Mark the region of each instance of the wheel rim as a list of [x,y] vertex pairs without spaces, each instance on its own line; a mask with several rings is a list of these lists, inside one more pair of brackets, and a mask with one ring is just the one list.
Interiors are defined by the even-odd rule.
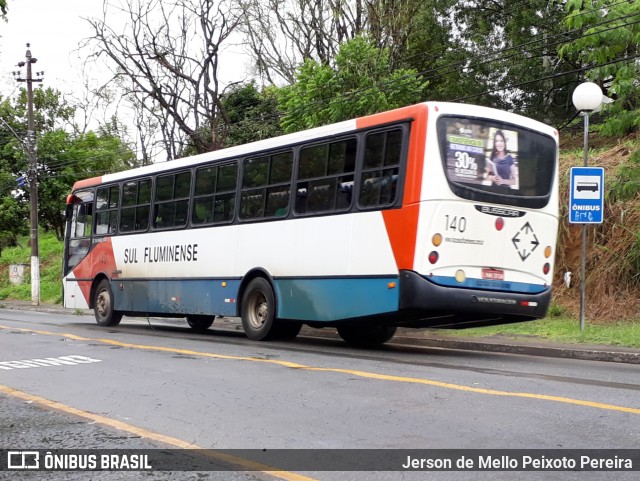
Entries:
[[110,310],[110,298],[108,292],[105,290],[101,290],[96,299],[96,308],[98,315],[102,318],[106,318]]
[[249,302],[248,320],[252,329],[261,329],[267,321],[269,314],[269,306],[265,295],[261,292],[255,292]]

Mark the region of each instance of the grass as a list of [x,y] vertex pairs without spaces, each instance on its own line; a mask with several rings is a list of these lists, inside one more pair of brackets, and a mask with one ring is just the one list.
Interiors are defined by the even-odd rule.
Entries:
[[596,344],[626,347],[640,348],[640,321],[629,321],[603,324],[585,319],[585,329],[580,331],[579,319],[571,317],[548,317],[536,321],[488,327],[459,330],[440,331],[452,336],[469,337],[485,337],[498,336],[511,338],[532,340],[532,338],[561,343],[574,344]]
[[[42,302],[57,304],[62,303],[62,266],[63,244],[51,233],[40,233],[38,245],[41,268],[40,273],[40,297]],[[5,299],[31,300],[31,290],[29,278],[25,278],[25,283],[20,285],[12,285],[9,281],[9,264],[26,264],[30,266],[31,249],[28,245],[28,238],[21,238],[17,247],[3,249],[0,258],[0,300]]]
[[[577,343],[610,345],[640,348],[640,321],[608,322],[586,319],[584,331],[580,331],[578,319],[570,315],[561,306],[553,305],[547,318],[538,321],[471,329],[438,331],[443,334],[454,336],[474,337],[495,336],[526,339],[537,338],[560,343]],[[63,253],[63,245],[52,233],[42,233],[39,238],[39,251],[41,262],[41,302],[57,304],[62,303],[62,272],[61,261]],[[30,264],[30,248],[27,244],[28,239],[22,238],[18,247],[3,249],[0,259],[0,300],[6,299],[31,300],[31,289],[27,278],[25,284],[14,286],[9,283],[9,264]]]

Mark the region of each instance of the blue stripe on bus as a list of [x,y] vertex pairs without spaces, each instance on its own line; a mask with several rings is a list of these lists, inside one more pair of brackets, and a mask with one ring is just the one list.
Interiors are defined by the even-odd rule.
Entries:
[[237,293],[239,289],[240,280],[233,280],[227,281],[208,279],[201,279],[149,280],[134,280],[130,281],[114,279],[112,285],[115,309],[123,311],[160,313],[182,315],[191,314],[236,316]]
[[443,276],[430,276],[425,279],[439,285],[449,287],[467,288],[511,292],[517,292],[531,294],[536,294],[547,290],[549,286],[537,284],[505,281],[467,278],[462,282],[458,282],[455,277]]
[[[304,320],[325,322],[379,314],[397,311],[399,304],[399,287],[398,276],[393,277],[375,278],[307,279],[278,279],[274,281],[278,305],[278,318]],[[393,288],[389,288],[389,283],[396,283]]]

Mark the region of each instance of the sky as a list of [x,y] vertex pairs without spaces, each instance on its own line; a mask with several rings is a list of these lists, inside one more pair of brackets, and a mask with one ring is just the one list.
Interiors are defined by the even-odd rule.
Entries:
[[[18,69],[16,65],[20,61],[24,61],[28,42],[32,55],[39,60],[33,67],[34,71],[44,71],[45,85],[66,93],[82,85],[82,67],[87,50],[78,52],[79,43],[91,35],[91,28],[84,17],[102,18],[103,0],[8,0],[8,9],[7,22],[0,21],[0,94],[5,95],[16,91],[19,87],[11,72]],[[221,73],[229,72],[229,78],[222,78],[223,83],[246,79],[247,62],[237,46],[228,45],[223,52],[226,57],[222,57],[227,63]],[[104,73],[105,81],[108,76]]]
[[26,44],[30,43],[31,54],[38,60],[33,66],[34,71],[44,71],[44,85],[65,92],[70,92],[76,85],[81,85],[82,59],[76,51],[79,43],[91,33],[89,25],[81,17],[101,17],[103,0],[8,0],[8,10],[7,22],[0,21],[0,92],[4,97],[18,90],[19,86],[10,72],[21,69],[23,78],[26,74],[26,68],[18,69],[17,62],[25,60]]
[[[103,18],[103,0],[8,0],[8,13],[6,22],[0,20],[0,94],[3,98],[12,97],[26,84],[15,81],[12,71],[20,70],[22,78],[26,78],[26,68],[17,68],[17,62],[24,61],[28,42],[32,56],[38,60],[32,67],[34,73],[44,71],[43,81],[40,85],[45,88],[50,87],[61,92],[66,96],[80,100],[85,97],[85,80],[93,87],[102,86],[111,77],[104,66],[102,69],[93,63],[87,74],[83,73],[83,64],[88,53],[86,49],[78,51],[79,47],[83,40],[91,36],[92,30],[85,18]],[[239,46],[228,46],[223,52],[222,61],[227,61],[220,73],[227,76],[221,79],[222,83],[247,80],[246,66],[248,62],[243,60],[246,56],[239,52]],[[88,121],[89,128],[93,129],[110,117],[114,112],[93,112],[89,119],[77,119],[81,122]],[[119,120],[130,123],[126,112],[118,111]]]

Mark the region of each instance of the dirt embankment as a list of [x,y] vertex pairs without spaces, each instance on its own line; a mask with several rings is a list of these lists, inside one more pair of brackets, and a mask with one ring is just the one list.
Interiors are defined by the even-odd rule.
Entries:
[[[607,322],[640,318],[640,194],[632,191],[640,192],[640,186],[635,190],[633,169],[637,171],[636,184],[640,179],[640,136],[621,139],[615,147],[601,148],[589,153],[589,166],[605,167],[605,189],[606,187],[604,222],[600,225],[587,225],[586,260],[586,317],[597,322]],[[561,150],[560,171],[560,214],[561,218],[554,284],[554,302],[574,315],[578,315],[580,302],[582,226],[567,223],[569,168],[583,165],[583,152],[572,138]],[[571,287],[565,287],[564,272],[572,272]],[[622,187],[631,187],[624,198],[619,194]],[[593,139],[596,143],[602,139]]]

